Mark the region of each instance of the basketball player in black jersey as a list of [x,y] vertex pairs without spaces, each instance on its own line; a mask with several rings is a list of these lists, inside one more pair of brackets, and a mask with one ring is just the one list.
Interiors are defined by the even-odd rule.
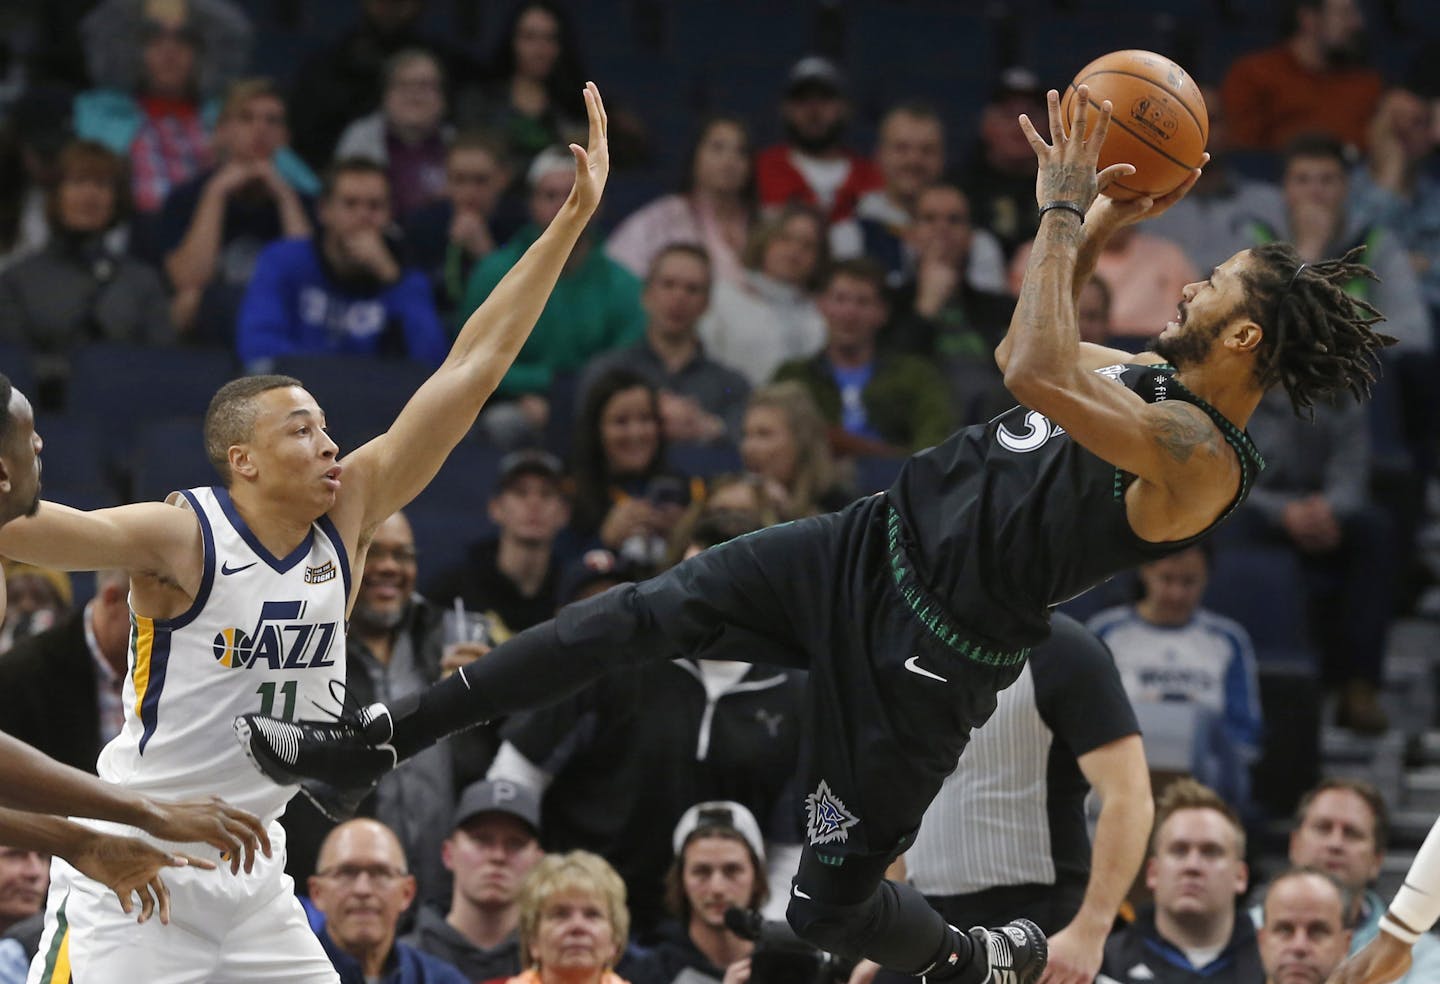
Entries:
[[406,704],[376,705],[334,724],[242,717],[236,730],[260,768],[281,783],[311,780],[311,793],[334,807],[341,791],[369,786],[378,773],[463,726],[561,699],[622,662],[697,656],[783,663],[810,670],[809,727],[801,764],[808,839],[787,912],[795,931],[824,949],[937,981],[1031,983],[1044,969],[1046,944],[1038,929],[1023,919],[996,930],[951,928],[910,888],[883,880],[885,866],[912,841],[923,813],[976,727],[994,711],[997,692],[1014,681],[1031,646],[1046,638],[1049,608],[1122,570],[1191,545],[1243,501],[1263,463],[1243,428],[1267,388],[1283,384],[1298,411],[1342,391],[1367,392],[1376,349],[1389,340],[1372,330],[1379,314],[1343,292],[1342,284],[1369,271],[1348,261],[1303,265],[1289,246],[1269,245],[1232,256],[1201,283],[1189,284],[1154,353],[1138,356],[1079,343],[1075,299],[1111,232],[1179,201],[1200,172],[1162,200],[1116,203],[1096,193],[1132,167],[1117,164],[1096,175],[1096,160],[1110,121],[1108,102],[1087,134],[1082,86],[1069,139],[1062,132],[1057,93],[1048,93],[1052,146],[1021,116],[1021,126],[1037,153],[1040,227],[1010,331],[995,355],[1020,406],[910,458],[892,488],[832,514],[767,529],[714,548],[647,582],[615,588],[517,636]]

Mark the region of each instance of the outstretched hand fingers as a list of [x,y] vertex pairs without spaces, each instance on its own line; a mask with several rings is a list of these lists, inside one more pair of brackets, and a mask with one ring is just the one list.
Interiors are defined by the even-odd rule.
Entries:
[[1043,157],[1051,148],[1044,138],[1037,131],[1027,115],[1023,114],[1018,117],[1018,122],[1022,132],[1038,156]]
[[1068,128],[1064,125],[1059,94],[1057,90],[1051,89],[1046,92],[1046,97],[1051,139],[1055,147],[1061,147],[1072,135]]
[[1119,179],[1135,173],[1135,167],[1127,163],[1117,163],[1107,167],[1097,175],[1097,190],[1103,192],[1110,184]]

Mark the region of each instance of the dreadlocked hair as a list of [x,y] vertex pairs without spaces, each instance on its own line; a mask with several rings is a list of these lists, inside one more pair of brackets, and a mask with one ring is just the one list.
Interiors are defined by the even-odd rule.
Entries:
[[1303,264],[1291,244],[1267,243],[1251,249],[1252,261],[1244,275],[1248,296],[1248,315],[1260,325],[1264,335],[1255,368],[1259,384],[1266,389],[1278,383],[1285,388],[1297,416],[1311,417],[1316,400],[1326,401],[1347,390],[1359,401],[1369,396],[1378,366],[1377,350],[1395,343],[1396,339],[1373,329],[1384,317],[1372,304],[1345,291],[1356,278],[1379,282],[1373,270],[1358,261],[1365,248],[1358,245],[1339,259]]

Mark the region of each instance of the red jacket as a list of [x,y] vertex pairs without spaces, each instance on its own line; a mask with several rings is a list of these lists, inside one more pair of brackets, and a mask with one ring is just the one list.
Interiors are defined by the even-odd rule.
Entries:
[[[771,146],[760,153],[756,163],[758,192],[762,206],[779,206],[795,201],[818,206],[819,200],[802,173],[792,162],[788,145]],[[860,197],[868,192],[883,187],[884,181],[878,167],[867,158],[852,152],[845,152],[851,164],[849,172],[837,191],[826,218],[830,225],[850,218]]]

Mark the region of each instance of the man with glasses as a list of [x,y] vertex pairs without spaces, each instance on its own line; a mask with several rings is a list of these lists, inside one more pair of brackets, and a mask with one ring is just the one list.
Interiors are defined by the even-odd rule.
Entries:
[[467,984],[466,978],[451,965],[396,941],[397,923],[416,895],[416,882],[409,872],[399,840],[391,829],[372,819],[357,819],[338,826],[323,842],[318,872],[308,880],[313,905],[325,918],[325,924],[317,932],[343,984]]

